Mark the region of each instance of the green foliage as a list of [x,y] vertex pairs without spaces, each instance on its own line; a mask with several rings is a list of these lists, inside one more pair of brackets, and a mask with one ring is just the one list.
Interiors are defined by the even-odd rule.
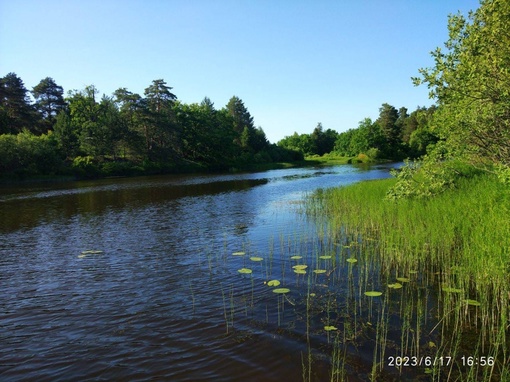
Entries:
[[4,134],[8,133],[15,134],[21,132],[22,130],[31,128],[35,119],[35,113],[29,99],[28,92],[24,85],[23,81],[16,74],[12,72],[0,79],[0,134]]
[[55,139],[51,133],[37,136],[27,131],[24,131],[16,135],[6,134],[0,136],[0,174],[12,174],[21,177],[35,175],[51,174],[57,172],[64,164]]
[[94,178],[100,175],[100,167],[96,160],[91,156],[78,156],[73,159],[72,165],[72,169],[74,174],[77,178]]
[[41,116],[41,129],[44,132],[51,130],[56,121],[56,116],[67,106],[63,96],[63,88],[57,85],[55,81],[50,77],[47,77],[39,82],[40,83],[33,88],[32,93],[35,99],[34,107]]
[[[48,76],[32,89],[35,101],[32,106],[22,81],[12,72],[0,80],[0,139],[1,148],[0,169],[3,174],[31,174],[73,173],[80,178],[115,175],[145,174],[203,170],[224,170],[275,161],[286,161],[303,160],[301,152],[269,144],[263,128],[253,126],[253,119],[240,97],[233,97],[223,109],[216,109],[210,99],[206,98],[199,104],[185,104],[180,102],[163,79],[153,81],[145,90],[144,97],[122,88],[115,91],[112,97],[104,95],[99,99],[99,92],[93,85],[69,92],[65,101],[62,97],[63,89]],[[21,133],[24,126],[31,132],[49,132],[36,139],[31,133]]]
[[426,198],[440,194],[449,189],[455,188],[461,178],[470,178],[480,173],[480,170],[448,154],[444,142],[441,142],[428,154],[420,161],[405,161],[405,165],[401,169],[392,171],[397,180],[396,184],[389,189],[385,198],[392,200],[408,198]]
[[439,102],[437,132],[446,142],[447,149],[458,158],[475,163],[486,164],[487,162],[506,165],[510,165],[510,69],[510,2],[502,0],[486,0],[481,2],[480,7],[466,18],[460,14],[450,16],[448,24],[449,38],[445,44],[446,50],[438,48],[432,53],[434,64],[433,68],[420,69],[421,78],[414,78],[416,84],[427,84],[431,90],[429,94]]

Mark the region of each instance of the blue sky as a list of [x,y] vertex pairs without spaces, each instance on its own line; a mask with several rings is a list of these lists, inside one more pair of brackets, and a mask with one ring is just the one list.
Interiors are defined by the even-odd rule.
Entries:
[[102,93],[110,95],[121,86],[141,95],[153,80],[163,78],[180,100],[186,103],[200,102],[207,95],[219,110],[234,95],[240,97],[254,118],[255,125],[263,128],[269,140],[275,142],[294,132],[310,134],[318,123],[340,132],[358,126],[358,122],[367,117],[376,119],[382,102],[398,107],[404,106],[411,110],[432,104],[426,87],[414,87],[409,77],[418,75],[418,68],[433,65],[429,52],[447,41],[447,14],[479,8],[478,0],[340,0],[336,1],[310,0],[234,0],[181,1],[163,0],[66,0],[0,0],[0,77],[14,71],[30,90],[43,78],[50,76],[67,91],[93,84]]

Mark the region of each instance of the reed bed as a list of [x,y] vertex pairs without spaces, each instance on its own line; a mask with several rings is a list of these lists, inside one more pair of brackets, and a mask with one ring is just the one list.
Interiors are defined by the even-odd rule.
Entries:
[[[429,356],[428,360],[441,360],[425,366],[424,371],[433,380],[487,381],[508,379],[510,372],[509,304],[510,300],[510,190],[491,176],[479,175],[458,181],[457,189],[449,190],[433,198],[392,201],[384,199],[388,188],[394,184],[394,179],[370,181],[336,189],[320,190],[309,196],[305,209],[307,216],[317,222],[324,250],[336,243],[343,247],[337,258],[357,257],[358,296],[364,290],[390,288],[382,297],[382,303],[374,314],[369,304],[369,311],[376,335],[373,367],[370,379],[381,380],[389,354],[413,357]],[[400,344],[390,344],[388,333],[393,317],[401,324]],[[356,317],[363,315],[365,304],[361,298],[350,313]],[[402,298],[392,296],[399,292]],[[406,368],[400,367],[402,373],[406,373]]]

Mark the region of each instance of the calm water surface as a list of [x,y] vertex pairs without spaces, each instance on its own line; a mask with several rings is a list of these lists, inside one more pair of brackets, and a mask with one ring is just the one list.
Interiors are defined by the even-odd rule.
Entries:
[[[312,250],[320,243],[315,239],[317,228],[299,212],[305,194],[321,188],[343,185],[362,180],[389,177],[389,166],[359,168],[352,166],[335,167],[277,170],[259,173],[224,175],[150,177],[0,188],[0,381],[150,380],[187,381],[302,381],[302,356],[308,350],[303,335],[304,320],[295,307],[299,305],[299,292],[279,298],[263,282],[276,277],[298,292],[304,283],[292,274],[289,256]],[[327,339],[323,334],[312,338],[315,351],[314,380],[329,380],[330,356]],[[252,275],[241,275],[237,270],[246,266],[253,270]],[[262,262],[250,262],[249,256],[264,257]],[[247,256],[231,256],[236,251],[245,251]],[[81,253],[88,250],[102,251],[98,253]],[[358,380],[354,371],[351,380]]]

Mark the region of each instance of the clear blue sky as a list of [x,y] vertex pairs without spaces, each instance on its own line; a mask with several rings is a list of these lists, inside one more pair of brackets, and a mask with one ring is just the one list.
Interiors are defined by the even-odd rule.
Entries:
[[206,0],[202,1],[168,0],[0,0],[0,77],[14,71],[30,90],[48,75],[67,91],[94,84],[101,93],[111,95],[119,86],[141,95],[154,79],[164,79],[180,100],[186,103],[200,102],[207,95],[218,109],[224,107],[232,95],[240,97],[254,118],[255,125],[263,128],[269,140],[273,143],[294,132],[311,133],[318,122],[340,132],[358,126],[358,122],[367,117],[377,119],[379,106],[386,102],[398,108],[404,106],[411,110],[432,104],[426,87],[414,87],[409,77],[418,75],[418,68],[433,65],[429,52],[447,41],[447,14],[479,8],[478,0],[342,0],[332,1],[310,0]]

